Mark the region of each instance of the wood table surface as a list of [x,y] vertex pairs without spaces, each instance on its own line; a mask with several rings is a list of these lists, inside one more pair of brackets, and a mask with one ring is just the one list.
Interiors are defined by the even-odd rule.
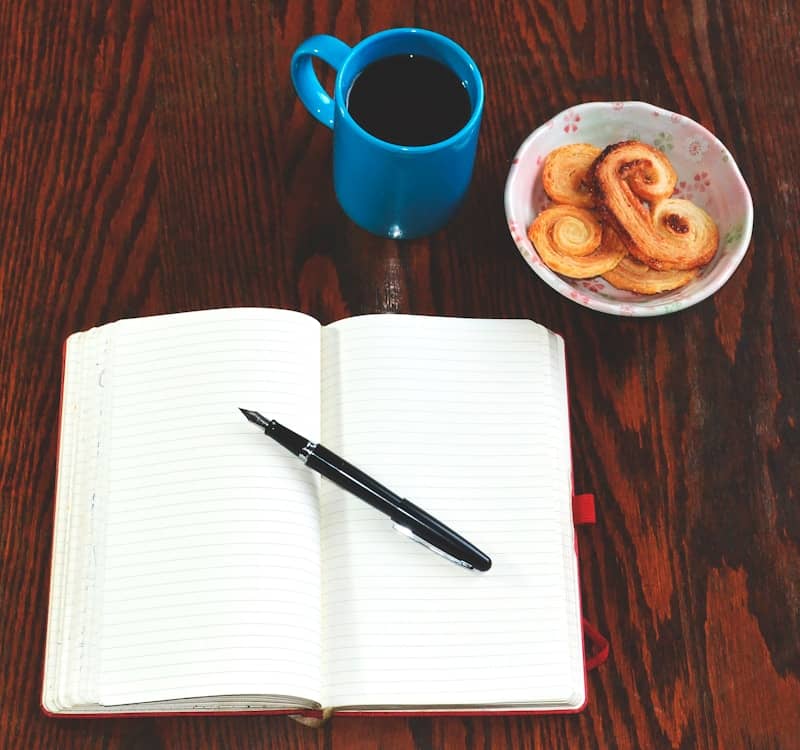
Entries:
[[[798,228],[800,153],[800,13],[794,0],[573,1],[433,0],[422,2],[207,0],[1,0],[0,5],[0,503],[1,594],[0,747],[97,750],[161,748],[400,748],[701,748],[800,749],[800,437],[800,235]],[[39,701],[47,602],[62,344],[68,333],[124,317],[239,305],[288,307],[327,321],[370,311],[531,318],[563,334],[569,354],[575,484],[597,495],[598,524],[579,531],[584,612],[611,640],[611,660],[588,678],[589,707],[580,715],[503,718],[334,719],[318,731],[281,717],[55,720],[41,714]],[[750,250],[731,280],[715,296],[684,312],[653,319],[628,319],[592,312],[556,294],[519,257],[506,226],[501,196],[511,157],[528,132],[571,104],[638,99],[682,113],[710,128],[732,151],[754,196],[755,229]],[[466,203],[445,229],[424,240],[399,242],[368,235],[343,216],[332,191],[330,131],[313,121],[292,91],[288,65],[295,46],[313,33],[332,33],[351,44],[376,30],[405,24],[438,30],[465,45],[482,69],[488,93],[474,177]]]

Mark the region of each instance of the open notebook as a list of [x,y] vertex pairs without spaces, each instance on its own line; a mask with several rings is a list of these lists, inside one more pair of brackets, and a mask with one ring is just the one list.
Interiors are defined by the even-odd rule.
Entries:
[[[571,471],[564,351],[561,338],[533,322],[382,315],[349,318],[324,327],[307,315],[274,309],[226,309],[125,320],[73,335],[66,343],[50,599],[42,707],[55,714],[262,710],[303,711],[578,710],[586,700],[576,553],[571,512]],[[487,574],[462,569],[396,533],[387,517],[319,477],[244,420],[238,407],[253,408],[334,450],[456,530],[493,558]]]

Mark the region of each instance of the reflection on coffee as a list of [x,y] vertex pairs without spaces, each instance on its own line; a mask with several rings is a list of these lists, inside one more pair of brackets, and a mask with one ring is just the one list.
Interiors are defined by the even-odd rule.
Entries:
[[443,141],[461,130],[470,118],[471,104],[469,95],[463,83],[451,69],[435,60],[418,54],[405,54],[386,57],[369,64],[354,80],[347,97],[347,108],[350,114],[362,128],[380,140],[403,146],[423,146]]

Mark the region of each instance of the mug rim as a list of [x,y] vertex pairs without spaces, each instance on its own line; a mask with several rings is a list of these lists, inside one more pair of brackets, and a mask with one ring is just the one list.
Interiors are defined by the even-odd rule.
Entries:
[[[445,35],[430,30],[413,27],[401,27],[382,30],[363,39],[353,47],[342,65],[337,72],[334,85],[334,101],[340,117],[375,145],[395,153],[412,153],[417,154],[433,152],[450,146],[465,138],[476,126],[481,117],[484,104],[484,88],[482,76],[479,67],[463,47]],[[392,36],[404,36],[414,34],[426,37],[449,47],[464,59],[468,67],[475,75],[476,87],[476,100],[468,120],[457,132],[445,139],[434,143],[418,146],[405,146],[380,139],[368,132],[351,116],[346,106],[345,93],[342,89],[343,74],[356,54],[381,39]]]

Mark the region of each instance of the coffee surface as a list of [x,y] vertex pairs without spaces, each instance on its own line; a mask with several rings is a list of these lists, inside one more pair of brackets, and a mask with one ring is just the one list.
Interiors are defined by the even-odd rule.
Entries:
[[421,55],[404,54],[382,58],[367,66],[354,80],[347,97],[347,108],[350,114],[362,128],[380,140],[403,146],[423,146],[443,141],[458,132],[469,121],[471,106],[469,95],[463,83],[451,69],[435,60]]

